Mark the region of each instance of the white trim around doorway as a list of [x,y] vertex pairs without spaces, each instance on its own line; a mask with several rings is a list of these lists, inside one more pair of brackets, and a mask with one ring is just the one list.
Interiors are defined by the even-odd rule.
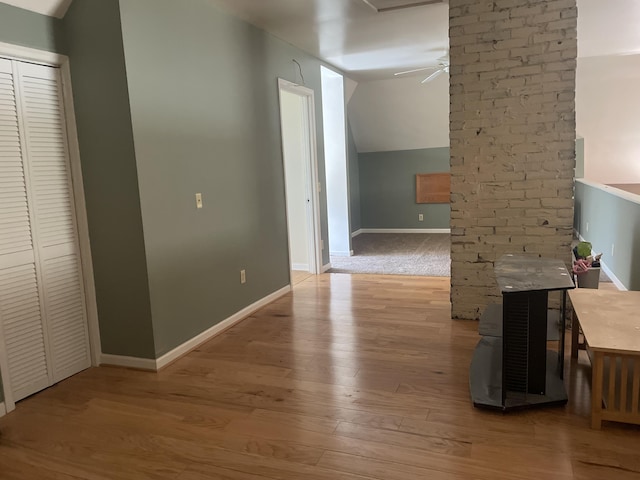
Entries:
[[[307,169],[309,176],[307,180],[307,191],[311,205],[311,219],[308,231],[310,240],[309,251],[314,254],[309,256],[309,273],[318,274],[322,272],[322,246],[320,216],[320,200],[319,193],[321,189],[318,171],[317,146],[315,112],[315,95],[312,89],[278,78],[278,97],[284,91],[300,96],[304,100],[305,114],[303,120],[305,133],[309,136],[305,139],[308,144],[309,154]],[[283,157],[283,169],[284,167],[284,156]],[[282,149],[284,154],[284,143]]]

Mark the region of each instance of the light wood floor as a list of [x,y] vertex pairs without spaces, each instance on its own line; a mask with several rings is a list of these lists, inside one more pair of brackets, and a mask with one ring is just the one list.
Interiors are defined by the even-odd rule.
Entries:
[[14,412],[0,419],[0,479],[167,479],[190,480],[217,479],[237,480],[294,479],[308,480],[515,479],[640,479],[640,428],[605,423],[601,432],[589,429],[589,368],[584,358],[577,364],[567,363],[568,406],[503,414],[473,409],[468,393],[468,366],[477,338],[477,322],[450,321],[448,278],[391,277],[328,274],[309,277],[292,292],[157,374],[116,368],[93,368],[22,402]]
[[312,276],[311,272],[306,271],[302,271],[292,270],[290,272],[291,285],[294,286],[302,282]]

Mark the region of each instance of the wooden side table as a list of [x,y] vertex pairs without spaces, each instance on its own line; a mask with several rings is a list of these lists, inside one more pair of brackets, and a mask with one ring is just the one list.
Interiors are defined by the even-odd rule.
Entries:
[[577,358],[579,347],[579,328],[583,333],[585,346],[592,364],[592,383],[591,426],[595,429],[600,429],[602,420],[606,420],[640,425],[640,292],[630,292],[603,290],[591,290],[577,289],[568,293],[574,308],[572,331],[572,356]]

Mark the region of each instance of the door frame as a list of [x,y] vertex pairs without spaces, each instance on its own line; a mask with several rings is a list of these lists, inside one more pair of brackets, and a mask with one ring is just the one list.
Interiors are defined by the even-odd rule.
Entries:
[[[65,120],[69,154],[72,186],[79,244],[87,320],[88,324],[91,365],[96,366],[100,365],[101,346],[93,267],[90,245],[87,215],[80,158],[80,154],[71,83],[71,74],[68,57],[64,55],[6,43],[0,42],[0,56],[12,60],[35,63],[60,69]],[[3,379],[2,385],[6,413],[15,409],[15,403],[9,385],[8,361],[4,352],[0,352],[0,373]],[[3,413],[0,408],[0,417]]]
[[309,200],[307,204],[307,226],[309,261],[309,272],[315,274],[322,274],[322,247],[319,200],[320,185],[318,171],[317,146],[315,112],[315,95],[313,90],[278,77],[278,99],[280,115],[282,160],[285,182],[285,210],[287,218],[287,222],[289,261],[289,267],[291,271],[288,216],[286,200],[287,196],[286,181],[286,167],[284,158],[283,117],[281,113],[281,95],[283,91],[299,96],[303,101],[303,131],[305,135],[304,140],[308,147],[305,169],[308,173],[305,186],[306,194]]

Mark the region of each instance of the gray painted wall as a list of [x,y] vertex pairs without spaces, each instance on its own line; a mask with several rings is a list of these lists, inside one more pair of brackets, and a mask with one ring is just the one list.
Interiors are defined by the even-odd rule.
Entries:
[[[387,152],[359,153],[360,192],[362,228],[449,228],[450,204],[415,204],[415,175],[419,173],[449,172],[449,147]],[[424,221],[418,221],[418,213],[424,214]]]
[[[206,0],[179,2],[172,0],[120,0],[122,24],[149,277],[156,356],[160,356],[238,311],[289,283],[284,185],[279,116],[277,77],[300,82],[293,57],[301,63],[307,86],[316,92],[318,146],[322,145],[320,62],[264,32],[219,11]],[[204,208],[196,211],[194,195],[202,192]],[[324,179],[324,154],[319,149],[320,178]],[[240,269],[246,269],[247,283],[240,285]],[[321,205],[321,218],[326,219],[325,203]],[[327,239],[326,224],[323,220],[323,238]]]
[[65,53],[66,49],[64,45],[62,22],[58,19],[49,17],[18,8],[2,3],[0,3],[0,42],[8,43],[58,53]]
[[155,359],[150,305],[138,187],[120,21],[118,0],[83,0],[73,2],[63,22],[65,30],[70,62],[92,251],[102,347],[104,353]]
[[360,194],[359,157],[351,126],[347,118],[347,137],[348,157],[347,155],[350,205],[349,204],[350,218],[350,232],[352,233],[362,228],[361,217]]
[[[603,261],[628,290],[640,290],[640,204],[621,198],[610,192],[576,181],[575,194],[575,218],[574,227],[587,241],[591,242],[594,251],[603,253]],[[611,255],[611,245],[615,243],[614,256]],[[586,222],[589,222],[589,228],[587,232]]]

